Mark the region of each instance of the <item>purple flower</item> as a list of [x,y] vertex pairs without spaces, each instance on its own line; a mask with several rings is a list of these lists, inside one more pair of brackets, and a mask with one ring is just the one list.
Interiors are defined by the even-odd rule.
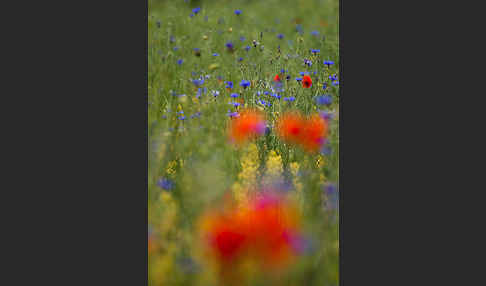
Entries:
[[233,88],[233,82],[229,81],[224,82],[226,83],[226,88],[231,88],[229,89]]
[[161,178],[157,181],[156,185],[165,190],[169,190],[173,189],[174,185],[172,181],[166,178]]
[[332,102],[332,97],[329,95],[324,95],[316,97],[316,99],[315,99],[317,104],[324,105],[330,105]]
[[230,97],[235,98],[239,97],[239,94],[235,93],[232,93],[230,96]]
[[303,80],[302,79],[300,76],[299,78],[295,78],[295,80],[299,82]]
[[198,79],[192,81],[195,86],[200,86],[204,83],[204,79],[202,79],[196,80]]
[[238,9],[234,11],[235,15],[240,15],[242,13],[240,9],[239,11]]
[[320,115],[324,120],[328,121],[334,118],[334,114],[331,112],[326,111],[322,111],[321,110]]
[[311,31],[311,35],[316,36],[320,35],[319,34],[319,31],[315,30],[313,31]]
[[241,86],[246,89],[251,84],[250,81],[246,80],[242,80],[240,83],[240,87]]
[[310,49],[311,53],[316,54],[320,52],[320,49],[311,49],[311,51]]
[[199,7],[192,9],[192,11],[194,14],[198,14],[200,12],[201,8]]
[[328,66],[329,68],[329,66],[334,64],[334,62],[329,60],[325,60],[324,59],[323,64]]
[[251,47],[247,45],[244,49],[248,52],[249,51]]
[[277,37],[279,39],[283,39],[284,37],[284,35],[282,34],[278,34]]
[[232,118],[234,117],[238,117],[239,116],[238,112],[230,112],[230,111],[229,109],[227,115]]
[[240,39],[241,42],[244,42],[246,38],[243,36],[241,36]]
[[240,62],[244,60],[241,56],[238,60],[238,62]]
[[286,97],[285,96],[284,101],[287,101],[291,102],[295,101],[295,97],[291,96],[293,97]]
[[178,61],[177,59],[177,64],[180,65],[185,61],[183,59],[179,59]]

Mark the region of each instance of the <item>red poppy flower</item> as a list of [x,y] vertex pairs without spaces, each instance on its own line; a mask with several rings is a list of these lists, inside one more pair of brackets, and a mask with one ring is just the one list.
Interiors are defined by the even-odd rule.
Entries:
[[304,75],[302,80],[302,84],[303,88],[310,88],[312,85],[312,81],[310,77],[311,76],[305,75]]
[[314,152],[318,151],[323,144],[325,139],[327,136],[328,126],[327,121],[320,116],[316,114],[309,118],[306,122],[305,128],[300,141],[304,149],[309,152]]
[[278,135],[288,142],[293,143],[300,143],[300,138],[305,126],[305,120],[300,114],[296,113],[286,113],[278,120],[276,128]]
[[265,123],[263,114],[261,112],[254,110],[243,110],[239,115],[239,116],[234,118],[230,123],[229,130],[229,134],[231,141],[237,144],[240,144],[256,136],[262,135],[265,130]]
[[206,243],[208,254],[214,257],[226,271],[231,271],[243,257],[262,263],[262,266],[277,267],[282,266],[289,262],[294,255],[298,254],[298,250],[293,244],[291,237],[300,235],[300,221],[296,207],[280,195],[267,194],[260,197],[251,199],[247,208],[231,207],[223,211],[211,211],[202,217],[200,227],[202,238]]
[[274,77],[274,81],[279,81],[280,83],[281,80],[278,74]]
[[323,144],[327,136],[328,129],[328,125],[327,121],[317,114],[314,115],[308,119],[306,119],[298,113],[289,113],[284,115],[277,121],[277,134],[284,140],[290,143],[293,143],[298,145],[308,152],[313,152],[318,151]]

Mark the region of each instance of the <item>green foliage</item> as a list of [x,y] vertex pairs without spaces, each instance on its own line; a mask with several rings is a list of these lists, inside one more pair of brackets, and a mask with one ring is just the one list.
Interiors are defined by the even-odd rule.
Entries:
[[[271,150],[281,159],[283,174],[287,182],[301,182],[302,206],[305,216],[305,227],[313,241],[314,252],[303,256],[285,276],[285,282],[279,285],[338,285],[339,248],[338,243],[338,211],[329,209],[329,199],[323,192],[323,185],[338,182],[339,174],[339,85],[332,85],[329,76],[339,75],[338,22],[339,11],[338,0],[256,1],[163,1],[149,0],[148,37],[148,127],[149,141],[148,208],[149,224],[153,233],[152,243],[157,246],[149,255],[149,285],[217,285],[213,277],[205,272],[205,261],[198,261],[195,227],[198,216],[206,209],[222,198],[232,187],[243,170],[242,159],[245,154],[244,148],[236,148],[230,144],[225,130],[230,119],[226,113],[241,110],[230,105],[234,100],[229,93],[239,93],[245,107],[253,107],[264,110],[271,132],[255,140],[258,152],[258,178],[264,178]],[[299,110],[307,115],[321,111],[333,112],[335,118],[330,121],[329,145],[332,151],[329,155],[306,154],[302,149],[283,143],[272,129],[276,118],[288,110]],[[272,97],[271,85],[273,78],[282,69],[289,71],[280,75],[284,85],[280,100]],[[306,90],[294,79],[307,70],[313,81],[312,87]],[[315,96],[330,94],[334,102],[328,106],[316,105]],[[172,190],[163,190],[156,182],[164,177],[174,183]],[[192,80],[205,77],[200,96]],[[199,267],[192,268],[178,261],[188,258]],[[252,84],[247,90],[239,86],[240,80],[250,80]],[[259,278],[247,285],[273,285]],[[226,90],[224,81],[232,81],[235,85],[231,92]],[[234,44],[234,53],[229,53],[224,45],[230,41]],[[194,7],[202,7],[197,15],[189,17]],[[273,105],[265,107],[256,102],[261,99]],[[304,66],[304,59],[312,60],[312,66]],[[335,63],[329,67],[322,63],[329,59]],[[302,26],[302,35],[296,30],[296,22]],[[284,101],[284,97],[296,97],[294,102]],[[234,14],[234,9],[240,9],[243,13],[238,16]],[[320,49],[318,54],[311,54],[310,49]],[[194,48],[200,48],[200,56],[195,55]],[[213,96],[212,91],[219,91],[219,96]],[[285,36],[282,40],[276,36],[280,33]],[[293,172],[293,166],[298,166],[298,172]],[[247,44],[251,47],[248,52],[244,49]],[[326,91],[322,87],[324,82],[328,87]],[[319,35],[310,34],[319,30]],[[284,78],[290,74],[290,81]]]

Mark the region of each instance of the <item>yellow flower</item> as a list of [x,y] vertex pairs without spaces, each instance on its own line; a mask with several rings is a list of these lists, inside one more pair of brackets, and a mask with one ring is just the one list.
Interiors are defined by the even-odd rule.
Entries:
[[238,180],[233,184],[232,188],[234,196],[237,202],[242,206],[246,204],[248,200],[248,189],[253,186],[256,182],[258,169],[258,147],[253,143],[248,146],[248,147],[244,155],[241,160],[242,169],[238,176]]
[[176,171],[175,170],[177,163],[176,159],[175,161],[174,159],[173,161],[169,162],[166,170],[167,174],[175,174]]

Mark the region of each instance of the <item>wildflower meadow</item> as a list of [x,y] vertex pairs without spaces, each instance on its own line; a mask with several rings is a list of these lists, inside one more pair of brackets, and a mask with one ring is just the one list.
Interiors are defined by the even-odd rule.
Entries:
[[339,0],[307,0],[285,1],[268,0],[194,1],[185,0],[164,1],[148,0],[148,39],[148,271],[149,285],[215,285],[228,286],[251,285],[304,285],[335,286],[339,285],[339,76]]

